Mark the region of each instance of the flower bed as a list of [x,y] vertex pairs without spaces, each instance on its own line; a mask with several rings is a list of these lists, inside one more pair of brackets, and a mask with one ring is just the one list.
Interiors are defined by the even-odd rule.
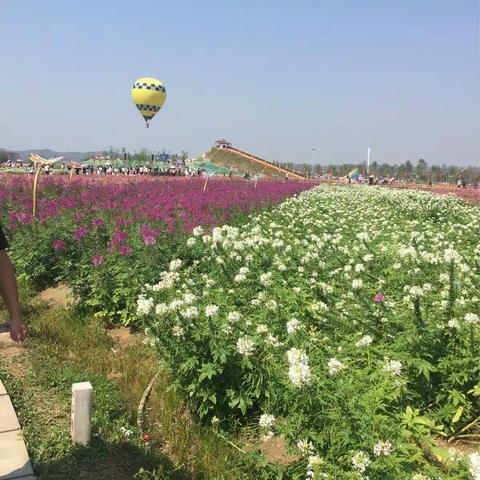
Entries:
[[433,438],[458,434],[480,414],[480,243],[480,210],[450,196],[363,187],[318,187],[255,217],[241,227],[215,227],[211,233],[196,227],[188,241],[189,254],[173,261],[161,274],[153,276],[137,300],[137,312],[144,319],[146,330],[171,369],[175,383],[201,417],[230,432],[243,424],[255,429],[260,440],[281,435],[302,460],[283,470],[287,478],[374,479],[379,480],[466,479],[477,458],[457,461],[436,447]]
[[61,279],[69,282],[82,305],[111,320],[130,321],[136,296],[145,280],[166,266],[173,255],[187,255],[186,236],[195,226],[200,225],[207,229],[226,222],[237,222],[256,209],[264,208],[311,187],[309,183],[263,181],[257,183],[234,180],[209,179],[205,189],[205,178],[106,177],[73,177],[71,184],[68,177],[42,176],[40,182],[36,221],[32,217],[32,176],[0,176],[0,215],[11,244],[11,252],[18,274],[41,288]]

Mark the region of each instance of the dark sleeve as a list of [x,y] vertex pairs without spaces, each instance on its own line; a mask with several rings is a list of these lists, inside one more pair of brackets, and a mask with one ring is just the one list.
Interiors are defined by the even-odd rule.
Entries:
[[5,249],[8,248],[8,243],[6,239],[2,229],[0,225],[0,251]]

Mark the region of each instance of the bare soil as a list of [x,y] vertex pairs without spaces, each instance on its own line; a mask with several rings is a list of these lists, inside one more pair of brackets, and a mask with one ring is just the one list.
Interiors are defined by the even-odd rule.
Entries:
[[66,307],[70,304],[74,303],[74,299],[72,295],[72,291],[70,287],[64,284],[60,284],[55,287],[51,287],[46,289],[39,293],[38,297],[42,300],[47,302],[52,305]]

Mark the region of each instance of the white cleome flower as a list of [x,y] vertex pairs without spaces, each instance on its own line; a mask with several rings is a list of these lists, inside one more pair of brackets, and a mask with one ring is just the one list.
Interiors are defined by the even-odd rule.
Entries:
[[233,311],[229,313],[227,317],[229,322],[234,323],[239,321],[241,316],[239,312],[237,311]]
[[370,461],[369,457],[367,453],[363,451],[358,451],[353,455],[352,459],[353,467],[357,470],[362,473],[365,472],[365,471],[370,463]]
[[273,415],[264,413],[260,416],[259,423],[260,428],[267,428],[269,429],[275,425],[275,418]]
[[360,279],[354,279],[352,282],[352,289],[354,290],[361,289],[363,286],[363,281]]
[[473,313],[467,313],[464,317],[465,322],[468,324],[479,324],[480,322],[480,318],[477,314]]
[[193,306],[191,306],[186,309],[180,312],[180,314],[183,318],[188,319],[192,319],[197,317],[199,312],[198,311],[197,307]]
[[203,233],[203,228],[200,226],[198,226],[194,228],[192,232],[195,237],[201,236]]
[[370,345],[373,341],[373,337],[369,335],[365,335],[359,340],[355,343],[355,346],[358,347],[365,347]]
[[176,337],[183,337],[185,332],[183,328],[181,326],[177,325],[175,325],[172,329],[172,334]]
[[154,305],[154,301],[153,298],[146,298],[142,295],[140,295],[137,301],[137,313],[140,315],[148,315],[152,310]]
[[458,320],[454,319],[450,319],[447,324],[449,328],[454,329],[458,329],[460,326]]
[[260,277],[260,282],[263,286],[267,286],[271,285],[272,281],[272,273],[270,272],[266,272],[268,273],[261,274]]
[[388,441],[383,442],[379,442],[374,446],[373,450],[375,455],[378,456],[388,456],[391,452],[393,448],[393,446],[390,441],[386,440]]
[[392,360],[390,361],[389,361],[383,366],[382,370],[385,372],[395,376],[400,376],[402,371],[402,364],[400,361]]
[[246,275],[241,273],[240,273],[236,275],[234,279],[235,283],[241,283],[245,281],[246,279]]
[[315,449],[312,443],[306,439],[302,439],[297,442],[297,447],[300,451],[300,452],[303,456],[312,455],[315,453]]
[[470,473],[474,480],[480,480],[480,454],[479,452],[475,452],[468,455],[469,465],[469,469]]
[[301,326],[301,324],[298,319],[292,318],[291,320],[287,322],[287,333],[290,335],[294,334]]
[[208,317],[212,317],[217,314],[217,313],[219,309],[218,305],[210,304],[206,306],[205,311],[205,315]]
[[240,337],[237,341],[237,350],[242,356],[246,357],[250,356],[253,352],[255,347],[254,341],[251,339],[247,337]]
[[344,364],[334,357],[330,358],[327,364],[328,373],[331,377],[337,374],[346,367],[345,366]]
[[176,271],[180,268],[182,264],[182,260],[180,259],[175,259],[171,261],[169,265],[169,270],[172,271]]

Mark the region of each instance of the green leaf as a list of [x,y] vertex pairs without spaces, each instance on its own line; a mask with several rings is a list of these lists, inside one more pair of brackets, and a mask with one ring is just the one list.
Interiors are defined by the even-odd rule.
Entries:
[[459,407],[458,407],[454,416],[452,419],[452,423],[455,423],[459,421],[463,413],[465,407],[461,406]]

